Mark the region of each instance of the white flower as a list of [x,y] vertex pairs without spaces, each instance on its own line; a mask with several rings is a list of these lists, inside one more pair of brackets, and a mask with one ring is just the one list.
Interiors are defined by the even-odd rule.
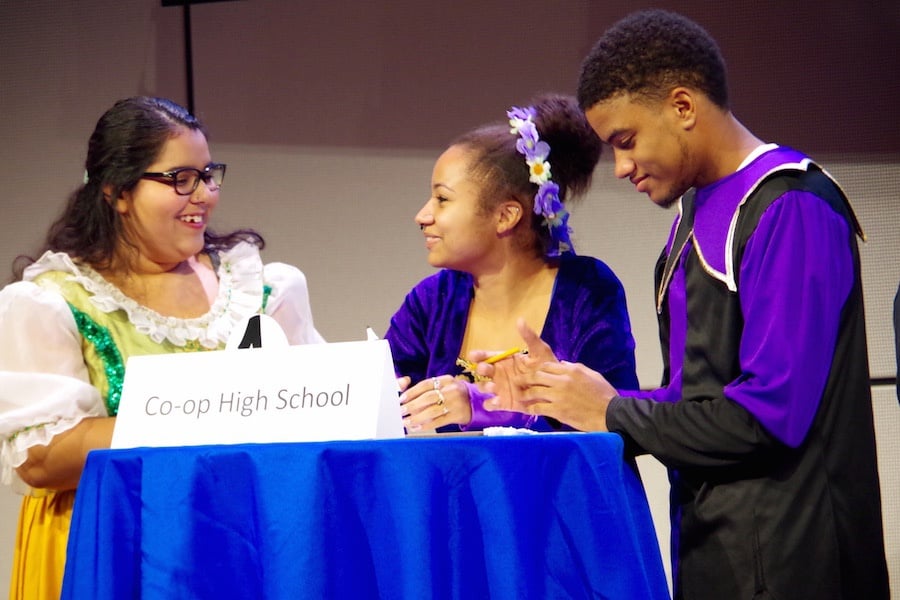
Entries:
[[536,184],[540,185],[551,179],[551,167],[549,162],[541,160],[525,160],[529,167],[530,174],[529,181]]
[[509,123],[511,128],[510,131],[511,134],[518,135],[520,130],[528,121],[523,119],[517,118],[510,118]]

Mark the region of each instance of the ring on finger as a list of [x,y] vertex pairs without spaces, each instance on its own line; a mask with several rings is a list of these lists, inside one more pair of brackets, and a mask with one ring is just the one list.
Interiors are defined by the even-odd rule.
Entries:
[[441,391],[441,390],[436,388],[434,391],[438,394],[438,399],[436,403],[439,406],[443,406],[445,402],[445,397]]
[[441,385],[438,377],[434,377],[432,378],[433,388],[436,392],[437,391],[439,390]]

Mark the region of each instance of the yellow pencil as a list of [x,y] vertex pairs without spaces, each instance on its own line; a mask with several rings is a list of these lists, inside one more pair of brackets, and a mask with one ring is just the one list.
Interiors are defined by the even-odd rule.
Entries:
[[522,349],[518,347],[514,347],[500,353],[487,358],[484,362],[488,364],[492,364],[509,357],[515,354],[522,352]]

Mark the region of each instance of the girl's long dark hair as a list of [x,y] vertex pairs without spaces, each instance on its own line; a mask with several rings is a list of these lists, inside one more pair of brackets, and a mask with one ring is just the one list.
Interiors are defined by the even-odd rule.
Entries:
[[[109,198],[118,198],[121,192],[131,190],[162,150],[164,144],[182,128],[207,134],[205,127],[183,107],[167,99],[143,96],[137,96],[119,101],[100,117],[90,138],[85,165],[85,183],[70,195],[62,213],[50,227],[40,254],[46,251],[65,252],[75,260],[100,269],[110,267],[117,246],[124,240],[121,219]],[[251,229],[241,229],[220,235],[208,229],[204,235],[206,252],[227,250],[243,240],[262,248],[266,245],[261,235]],[[20,280],[25,268],[36,260],[21,254],[13,261],[13,280]]]

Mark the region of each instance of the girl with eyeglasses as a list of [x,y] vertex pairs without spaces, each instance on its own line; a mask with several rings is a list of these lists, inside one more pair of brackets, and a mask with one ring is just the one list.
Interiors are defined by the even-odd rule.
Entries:
[[226,166],[212,161],[205,128],[181,106],[162,98],[136,97],[119,101],[100,118],[89,141],[84,182],[70,197],[61,216],[50,226],[43,254],[36,260],[20,256],[14,265],[14,280],[0,294],[0,476],[23,493],[11,581],[10,598],[55,598],[60,594],[74,494],[89,450],[110,446],[127,359],[132,355],[224,349],[234,329],[248,316],[263,312],[278,321],[291,344],[324,342],[313,323],[305,277],[297,268],[280,263],[262,264],[263,237],[249,228],[217,235],[208,226],[218,203]]

